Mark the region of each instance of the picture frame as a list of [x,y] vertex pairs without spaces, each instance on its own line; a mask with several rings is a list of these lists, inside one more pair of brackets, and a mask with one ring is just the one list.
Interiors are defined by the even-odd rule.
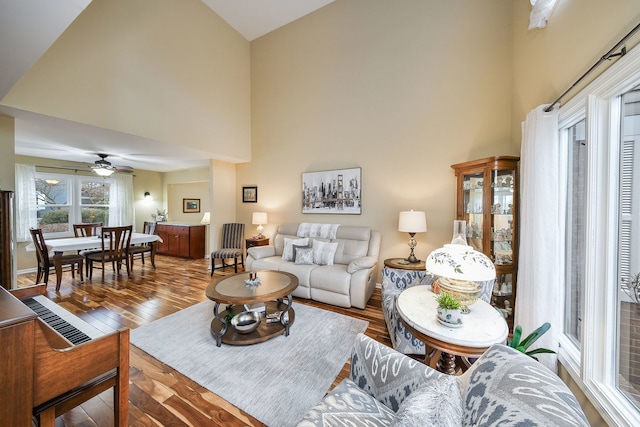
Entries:
[[200,199],[184,198],[183,199],[183,213],[199,213],[200,211]]
[[257,186],[243,186],[242,189],[243,190],[242,195],[243,199],[243,203],[257,203],[258,197],[258,190]]
[[361,186],[362,178],[362,168],[354,168],[302,173],[302,213],[329,214],[345,214],[358,215],[362,213],[362,190]]

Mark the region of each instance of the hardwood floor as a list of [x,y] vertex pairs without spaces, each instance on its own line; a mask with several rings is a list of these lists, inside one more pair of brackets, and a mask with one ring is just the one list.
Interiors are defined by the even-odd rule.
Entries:
[[[144,266],[137,260],[130,278],[124,273],[117,277],[107,270],[104,285],[99,279],[80,281],[65,272],[60,291],[55,293],[55,274],[49,280],[48,297],[87,322],[106,332],[121,327],[135,328],[183,309],[206,299],[204,292],[206,286],[221,275],[233,274],[233,267],[216,271],[214,276],[210,278],[209,259],[191,260],[162,256],[156,256],[156,270],[152,269],[148,261]],[[265,426],[254,418],[135,347],[131,345],[130,366],[129,423],[133,426]],[[107,391],[56,419],[56,426],[113,426],[112,391]],[[387,345],[391,344],[382,313],[380,290],[376,289],[365,310],[347,309],[297,298],[293,302],[311,305],[368,321],[369,325],[366,334]],[[18,287],[33,285],[36,278],[34,274],[18,275]],[[350,373],[348,361],[333,384],[332,388]]]

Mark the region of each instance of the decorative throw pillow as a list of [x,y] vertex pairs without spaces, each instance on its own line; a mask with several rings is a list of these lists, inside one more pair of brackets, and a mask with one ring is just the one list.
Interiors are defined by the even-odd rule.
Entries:
[[296,251],[295,260],[295,264],[302,265],[309,265],[313,264],[314,259],[313,254],[313,249],[306,247],[298,247]]
[[462,407],[462,399],[459,384],[454,376],[445,375],[429,381],[413,392],[401,405],[396,415],[393,426],[400,427],[412,427],[435,426],[443,427],[454,426],[461,426],[463,418]]
[[311,246],[309,245],[304,246],[298,245],[293,245],[293,255],[292,257],[295,262],[297,255],[297,251],[298,249],[311,248]]
[[294,261],[293,252],[293,245],[298,245],[303,246],[308,245],[310,239],[306,238],[294,239],[288,238],[284,238],[284,246],[282,255],[282,259],[286,261]]
[[323,265],[333,265],[334,261],[334,257],[339,243],[335,242],[331,243],[318,240],[314,240],[313,245],[313,254],[314,264]]

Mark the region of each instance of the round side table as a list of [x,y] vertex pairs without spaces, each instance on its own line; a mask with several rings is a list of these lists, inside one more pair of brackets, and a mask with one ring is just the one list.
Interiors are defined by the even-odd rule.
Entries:
[[[461,327],[453,327],[444,325],[438,320],[436,312],[437,305],[436,296],[428,286],[415,286],[405,290],[397,298],[397,310],[404,325],[414,336],[424,342],[426,346],[442,351],[436,367],[439,371],[449,374],[455,374],[458,366],[457,358],[478,358],[492,345],[498,343],[504,343],[508,334],[508,326],[502,314],[489,304],[481,300],[469,306],[470,313],[463,316],[463,323]],[[431,356],[427,350],[425,358],[425,363],[429,364]],[[462,363],[459,368],[468,367],[469,363]]]
[[390,258],[384,260],[385,267],[404,270],[425,270],[426,268],[425,261],[422,260],[418,262],[414,263],[410,263],[402,258]]

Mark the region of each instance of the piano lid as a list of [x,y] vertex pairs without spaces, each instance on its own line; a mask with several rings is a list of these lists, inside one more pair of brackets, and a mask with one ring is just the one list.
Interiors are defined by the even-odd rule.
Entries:
[[15,297],[8,292],[5,288],[0,287],[0,328],[2,328],[27,321],[30,321],[36,317],[36,314]]

